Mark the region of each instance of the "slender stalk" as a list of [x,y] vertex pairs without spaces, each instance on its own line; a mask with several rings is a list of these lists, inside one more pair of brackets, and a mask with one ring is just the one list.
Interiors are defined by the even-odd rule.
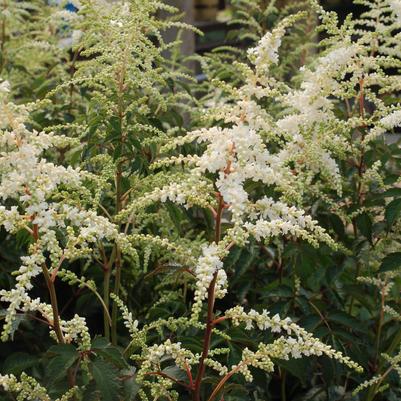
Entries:
[[[53,321],[52,326],[56,334],[59,343],[64,344],[65,342],[61,327],[59,316],[58,304],[57,297],[54,284],[55,276],[53,280],[51,277],[48,268],[44,262],[42,265],[42,270],[48,289],[50,297],[53,315]],[[37,224],[33,224],[33,232],[32,234],[35,242],[38,242],[39,238],[39,228]]]
[[109,341],[110,339],[110,327],[109,323],[107,319],[107,312],[109,311],[110,305],[110,282],[111,270],[112,269],[108,268],[104,270],[103,285],[103,299],[104,305],[105,305],[103,314],[104,322],[104,335]]
[[107,258],[106,253],[104,247],[100,243],[100,252],[102,256],[102,261],[101,265],[103,270],[103,297],[101,301],[103,306],[104,336],[110,341],[110,328],[112,324],[110,314],[110,283],[112,267],[115,257],[115,248],[114,246],[111,255],[109,259]]
[[[56,278],[56,274],[52,277],[50,274],[46,264],[44,262],[42,265],[42,270],[46,283],[49,292],[52,310],[53,318],[52,327],[56,334],[57,340],[60,344],[65,344],[65,340],[62,332],[59,314],[58,303],[57,296],[54,283]],[[67,372],[68,381],[70,388],[75,387],[75,380],[72,369],[70,367]],[[32,236],[33,236],[35,242],[38,242],[39,238],[39,227],[37,224],[33,224]],[[75,396],[71,399],[74,401],[76,400]]]
[[388,375],[388,374],[392,372],[393,368],[394,367],[390,366],[381,377],[380,379],[375,385],[371,386],[368,392],[367,398],[366,401],[373,401],[381,385],[384,380]]
[[[120,289],[121,285],[121,270],[122,260],[121,249],[117,243],[115,246],[115,252],[116,256],[115,261],[115,276],[114,295],[119,296]],[[115,179],[116,193],[116,215],[122,210],[122,204],[121,200],[122,194],[122,173],[121,164],[119,164],[117,170]],[[117,329],[118,307],[114,301],[112,309],[112,321],[111,336],[112,344],[115,345],[117,344]]]
[[[201,383],[204,376],[206,367],[205,362],[209,352],[213,327],[214,325],[214,314],[215,292],[215,288],[218,272],[216,271],[210,284],[208,290],[208,297],[207,320],[203,341],[203,348],[198,370],[194,386],[193,397],[193,401],[200,401],[200,397]],[[215,219],[215,240],[216,244],[220,241],[221,235],[221,220],[224,207],[224,201],[222,196],[218,193],[219,204]]]
[[241,365],[241,363],[235,368],[225,375],[216,386],[208,399],[208,401],[213,401],[216,397],[225,384],[242,366],[245,362],[243,363]]
[[199,368],[194,387],[194,393],[193,397],[194,401],[200,401],[200,390],[202,379],[204,375],[206,366],[205,361],[208,355],[210,347],[212,331],[213,327],[213,314],[214,306],[215,286],[217,278],[217,272],[216,272],[210,285],[208,291],[208,303],[207,322],[203,342],[203,349],[199,366]]
[[377,364],[379,356],[380,350],[380,345],[382,329],[384,321],[384,317],[385,297],[385,291],[383,288],[381,291],[381,296],[380,313],[377,332],[376,341],[375,353],[375,357],[374,364],[376,370],[377,368]]
[[52,281],[48,270],[46,264],[42,264],[42,270],[48,289],[50,297],[53,315],[53,328],[56,334],[59,343],[64,344],[65,342],[63,334],[61,328],[59,315],[57,297],[55,289],[54,281]]
[[[364,76],[359,81],[359,86],[360,88],[358,100],[359,108],[359,115],[363,122],[361,128],[361,146],[359,160],[357,165],[358,175],[358,180],[356,194],[356,203],[359,208],[363,204],[362,188],[362,180],[365,167],[365,149],[363,143],[365,136],[365,131],[366,127],[365,120],[365,107]],[[352,222],[354,234],[355,239],[357,239],[358,233],[357,224],[354,218]],[[360,273],[361,265],[359,261],[358,261],[356,266],[355,279],[356,280]],[[353,295],[351,295],[349,309],[349,314],[351,314],[355,300]]]
[[[376,339],[375,353],[374,368],[377,372],[381,370],[381,364],[378,365],[378,361],[380,348],[380,343],[382,330],[384,319],[385,294],[385,290],[383,288],[381,291],[381,299],[380,314],[379,318],[377,334]],[[370,388],[367,395],[367,401],[372,401],[375,397],[379,388],[380,388],[381,384],[389,373],[394,369],[391,365],[381,377],[379,381]],[[387,353],[391,353],[393,349],[392,349],[394,345],[399,346],[399,340],[400,332],[394,339]]]
[[[116,244],[116,258],[115,269],[116,267],[115,276],[115,280],[114,291],[113,291],[116,296],[120,296],[119,295],[121,284],[121,251]],[[112,308],[112,323],[111,334],[112,344],[115,345],[117,344],[117,325],[118,311],[118,307],[115,301]]]
[[[118,108],[117,108],[120,125],[120,145],[122,149],[126,139],[126,134],[123,127],[125,113],[124,112],[125,108],[123,96],[125,91],[126,62],[123,62],[119,71],[117,71],[116,80],[118,99]],[[122,209],[122,200],[124,194],[122,188],[122,177],[123,173],[121,160],[117,161],[117,166],[115,176],[115,184],[116,192],[115,196],[116,214],[118,214]],[[115,276],[114,295],[119,296],[121,284],[121,278],[122,256],[121,249],[117,243],[115,246]],[[112,308],[112,317],[111,338],[113,346],[117,344],[117,329],[118,307],[114,301]],[[125,49],[124,57],[125,61],[127,57],[127,49]],[[121,232],[121,225],[119,229]]]

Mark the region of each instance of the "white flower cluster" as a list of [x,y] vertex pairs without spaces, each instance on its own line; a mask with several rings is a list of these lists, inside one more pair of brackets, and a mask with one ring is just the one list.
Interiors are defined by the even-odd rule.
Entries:
[[221,260],[221,251],[216,244],[213,243],[202,248],[202,254],[199,258],[195,268],[196,283],[195,298],[195,302],[201,301],[207,298],[208,289],[214,277],[215,273],[217,273],[217,288],[223,288],[226,284],[226,276],[223,267],[223,263]]
[[401,126],[401,110],[396,110],[391,113],[385,117],[382,118],[379,122],[383,127],[389,130],[393,129],[393,128]]
[[282,36],[284,35],[284,29],[280,28],[279,30],[275,30],[272,32],[268,32],[261,38],[256,47],[248,50],[248,56],[256,67],[261,70],[268,68],[272,64],[277,64],[279,59],[278,50],[281,45]]
[[172,358],[177,366],[183,369],[186,369],[186,364],[190,365],[193,364],[196,358],[192,352],[181,347],[181,343],[173,343],[168,338],[164,343],[160,345],[156,344],[146,349],[146,355],[144,355],[145,359],[140,368],[137,375],[137,380],[141,381],[147,373],[153,369],[156,371],[160,371],[160,362],[168,357]]
[[390,278],[387,273],[386,277],[381,278],[379,277],[357,277],[357,280],[362,283],[373,285],[379,289],[382,293],[385,296],[389,295],[390,291],[394,284],[392,281],[389,281],[389,277]]
[[273,359],[289,360],[291,358],[298,359],[304,356],[320,356],[324,355],[337,360],[356,370],[361,371],[361,368],[347,357],[344,357],[341,353],[334,350],[317,339],[310,336],[309,338],[297,337],[298,338],[288,337],[281,337],[270,344],[259,343],[257,351],[251,351],[247,348],[244,349],[240,363],[232,366],[232,370],[240,373],[244,375],[245,380],[252,381],[253,377],[249,369],[249,365],[272,373],[274,369]]
[[285,332],[288,337],[282,336],[270,344],[259,344],[257,352],[253,352],[248,349],[243,350],[242,360],[238,365],[232,366],[233,370],[242,373],[248,381],[252,381],[252,376],[249,370],[248,366],[253,366],[267,371],[271,371],[275,368],[271,359],[283,359],[287,360],[291,357],[296,358],[300,358],[301,356],[324,355],[337,360],[358,371],[363,370],[360,366],[322,342],[314,337],[304,329],[292,322],[290,318],[281,319],[278,313],[271,318],[265,309],[260,313],[254,310],[250,310],[247,314],[241,306],[237,306],[225,312],[225,317],[232,320],[233,324],[237,326],[244,322],[248,331],[256,325],[260,330],[270,330],[274,333],[278,333]]
[[364,145],[374,140],[378,137],[395,128],[401,126],[401,110],[394,110],[380,119],[376,125],[371,129],[364,139]]
[[333,104],[329,97],[330,95],[334,95],[342,88],[336,79],[346,72],[348,67],[359,50],[358,46],[349,44],[335,49],[331,51],[325,56],[318,59],[316,67],[314,70],[303,68],[304,76],[300,89],[291,90],[284,98],[284,103],[296,110],[297,114],[287,116],[276,123],[282,129],[293,135],[300,132],[302,128],[308,127],[311,124],[323,121],[333,117],[332,110]]
[[389,0],[389,3],[393,11],[397,17],[398,23],[401,24],[401,0]]
[[[76,143],[62,136],[31,131],[26,127],[27,109],[9,103],[3,93],[0,108],[3,129],[0,133],[0,206],[0,223],[10,234],[22,229],[27,231],[35,241],[29,246],[29,254],[21,258],[21,265],[16,274],[16,286],[10,290],[0,290],[0,300],[8,304],[1,340],[6,340],[12,329],[13,322],[18,312],[39,312],[52,326],[54,321],[52,308],[36,299],[31,299],[28,293],[32,288],[32,279],[45,271],[56,275],[63,261],[92,255],[94,244],[104,239],[118,242],[124,252],[131,252],[129,242],[108,219],[98,215],[93,211],[83,210],[63,197],[66,192],[80,194],[87,175],[78,169],[54,165],[42,156],[43,152],[53,147]],[[90,337],[83,318],[76,316],[69,322],[62,321],[61,329],[66,336],[65,341],[79,341],[84,349],[90,345]],[[66,241],[65,248],[59,240],[60,231],[64,233]],[[46,254],[50,260],[50,266],[47,266]]]
[[[8,303],[7,313],[5,317],[1,339],[6,342],[12,329],[15,318],[17,315],[18,310],[29,311],[40,309],[43,313],[43,305],[37,300],[32,300],[27,293],[28,290],[32,288],[31,279],[42,272],[42,265],[45,260],[45,258],[42,253],[33,253],[32,255],[23,257],[21,258],[23,263],[20,268],[16,279],[17,281],[15,288],[8,291],[6,290],[0,290],[0,301]],[[49,317],[52,321],[51,313]]]
[[305,214],[304,210],[300,210],[293,206],[290,207],[283,202],[275,201],[269,197],[264,197],[256,202],[253,206],[250,216],[251,220],[257,220],[253,222],[246,222],[244,226],[248,232],[252,234],[257,240],[268,239],[282,235],[293,235],[297,237],[305,239],[313,245],[318,247],[318,241],[324,242],[335,248],[335,244],[331,237],[318,225],[317,221],[313,220],[311,216]]
[[282,38],[285,34],[286,29],[293,24],[296,20],[302,16],[302,13],[298,13],[282,20],[271,32],[267,32],[258,42],[257,46],[248,50],[248,57],[255,67],[259,75],[262,76],[268,73],[272,64],[277,64],[279,60],[278,51],[282,42]]
[[88,328],[86,324],[86,319],[75,314],[71,320],[67,321],[62,321],[61,326],[66,343],[74,342],[80,344],[80,349],[83,351],[88,351],[91,346],[91,339],[90,334]]
[[[52,401],[45,388],[43,387],[33,378],[24,373],[22,373],[19,381],[13,374],[7,375],[0,375],[0,386],[7,392],[11,394],[15,394],[17,401],[26,401],[36,400],[45,401]],[[78,388],[74,387],[69,390],[64,395],[58,398],[53,401],[67,401],[72,399],[76,394],[77,389]]]
[[130,205],[117,216],[117,219],[130,218],[138,209],[143,208],[155,202],[160,202],[164,203],[170,201],[188,208],[196,205],[207,208],[211,202],[211,198],[210,194],[212,191],[210,184],[206,181],[197,176],[185,179],[181,182],[176,182],[166,185],[161,188],[157,188],[140,198]]
[[36,380],[29,376],[24,373],[22,373],[20,381],[13,375],[0,375],[0,386],[2,386],[6,392],[14,393],[18,394],[18,400],[27,400],[38,399],[42,401],[51,401],[51,399],[48,395],[46,389],[39,384]]
[[111,297],[117,304],[122,313],[122,317],[124,322],[125,327],[127,328],[129,332],[132,337],[136,336],[138,331],[138,324],[139,324],[138,320],[134,320],[131,312],[129,312],[128,308],[124,305],[120,298],[118,298],[115,294],[111,294]]
[[401,314],[399,313],[393,308],[388,305],[385,305],[384,307],[384,311],[389,314],[392,318],[398,321],[401,321]]
[[199,131],[197,140],[199,143],[207,142],[208,144],[205,151],[196,163],[196,165],[194,173],[199,174],[207,171],[217,173],[218,177],[215,184],[223,197],[225,202],[229,204],[229,209],[233,214],[234,219],[241,217],[247,207],[248,201],[248,194],[244,188],[245,180],[261,181],[267,185],[273,185],[279,182],[281,177],[281,172],[275,170],[272,166],[275,162],[275,157],[269,153],[260,136],[257,132],[245,124],[239,123],[230,128],[214,128]]

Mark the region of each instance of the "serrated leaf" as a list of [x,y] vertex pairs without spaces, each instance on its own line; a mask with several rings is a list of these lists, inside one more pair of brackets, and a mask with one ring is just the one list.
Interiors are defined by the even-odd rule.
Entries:
[[380,195],[383,197],[401,197],[401,188],[392,188],[387,190]]
[[366,331],[366,327],[357,319],[350,315],[344,312],[337,312],[335,313],[329,314],[327,319],[332,322],[339,323],[352,330],[357,331],[364,332]]
[[356,223],[359,230],[364,237],[370,241],[371,241],[372,233],[372,222],[370,217],[367,213],[363,213],[359,215],[358,215],[356,219]]
[[96,388],[100,395],[100,399],[103,401],[113,401],[118,400],[118,395],[120,387],[120,384],[116,369],[109,363],[100,358],[96,358],[95,360],[90,363],[90,368],[93,378],[96,383]]
[[277,364],[289,372],[294,376],[301,380],[301,382],[306,383],[307,378],[310,373],[310,367],[311,361],[306,358],[300,359],[292,359],[288,361],[282,360],[277,360]]
[[162,370],[162,372],[173,378],[177,380],[184,381],[187,377],[185,371],[180,368],[177,366],[169,366]]
[[393,225],[396,220],[400,217],[401,213],[401,198],[397,198],[399,199],[395,199],[389,203],[386,207],[385,214],[385,218],[387,222],[389,228]]
[[396,252],[388,255],[384,258],[381,264],[379,271],[381,273],[395,270],[401,267],[401,252]]
[[14,352],[5,359],[2,369],[3,372],[10,374],[18,375],[38,363],[38,359],[36,356],[23,352]]
[[92,381],[87,385],[85,387],[85,391],[83,395],[83,399],[86,401],[101,401],[101,396],[99,392],[95,390],[97,390],[96,386],[96,382]]
[[75,347],[71,344],[59,344],[51,347],[48,351],[48,355],[53,356],[48,363],[46,367],[46,375],[49,379],[49,383],[54,383],[66,377],[68,369],[78,360],[79,354]]
[[343,238],[345,235],[345,229],[344,224],[340,217],[339,216],[335,214],[331,214],[329,217],[331,225],[336,234],[341,238]]
[[103,358],[119,368],[127,368],[128,365],[123,356],[121,350],[109,343],[107,339],[99,337],[93,341],[91,349],[97,354],[103,357]]
[[130,367],[132,368],[130,369],[129,369],[121,371],[122,376],[123,378],[122,382],[123,380],[124,401],[133,401],[138,393],[141,387],[141,385],[135,381],[135,368]]

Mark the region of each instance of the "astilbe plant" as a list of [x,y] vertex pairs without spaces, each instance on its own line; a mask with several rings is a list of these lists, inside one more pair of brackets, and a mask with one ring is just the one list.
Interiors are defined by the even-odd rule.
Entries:
[[[79,91],[87,102],[85,114],[75,113],[72,126],[80,133],[85,147],[84,165],[100,176],[97,199],[101,212],[111,219],[122,210],[127,202],[134,199],[144,189],[164,180],[163,176],[148,175],[149,164],[156,154],[158,139],[168,137],[169,128],[180,129],[182,122],[177,111],[183,110],[191,98],[179,85],[191,79],[181,69],[172,68],[165,54],[174,51],[181,44],[178,40],[166,42],[163,35],[167,29],[193,29],[177,19],[175,8],[157,1],[104,2],[100,1],[82,1],[77,5],[78,11],[72,25],[78,37],[73,49],[79,56],[73,78],[55,90],[54,95],[72,87],[74,91]],[[109,306],[110,283],[114,272],[114,294],[119,295],[121,284],[121,274],[124,261],[120,248],[118,244],[101,250],[100,264],[104,271],[103,298],[107,310]],[[124,227],[120,225],[119,229],[135,236],[138,247],[143,246],[144,260],[150,248],[157,243],[163,247],[163,241],[145,236],[141,229],[142,221],[151,221],[151,215],[147,214],[127,223]],[[105,335],[111,338],[114,345],[117,341],[117,306],[114,302],[112,313],[112,327],[110,332],[106,312],[104,316]],[[172,16],[162,20],[156,17],[159,12],[165,12]]]
[[[241,305],[216,314],[215,301],[226,296],[228,284],[227,274],[224,268],[224,259],[233,247],[246,246],[252,237],[258,241],[268,243],[281,236],[304,239],[316,247],[322,241],[335,249],[336,245],[327,233],[304,211],[288,204],[292,200],[299,201],[310,180],[319,173],[329,178],[334,189],[339,191],[338,171],[323,141],[314,144],[313,160],[303,162],[303,171],[296,175],[289,163],[299,158],[303,151],[290,140],[273,135],[274,117],[257,104],[258,100],[280,95],[280,83],[269,77],[269,65],[278,62],[278,49],[286,27],[296,20],[297,15],[281,22],[273,32],[267,34],[256,48],[248,50],[253,66],[239,65],[246,77],[244,85],[230,92],[237,102],[212,111],[213,117],[224,121],[225,125],[193,131],[166,144],[162,151],[167,151],[191,142],[205,144],[204,151],[196,155],[177,155],[154,162],[153,168],[171,165],[186,165],[186,174],[182,180],[152,191],[126,208],[118,218],[129,218],[141,207],[145,207],[155,201],[176,203],[187,208],[194,207],[209,209],[214,219],[215,234],[211,242],[203,246],[201,253],[189,271],[195,277],[194,298],[190,317],[162,320],[138,330],[138,323],[125,311],[132,338],[131,346],[142,347],[142,364],[136,379],[149,388],[152,396],[179,396],[174,392],[168,392],[171,384],[178,381],[163,371],[162,362],[168,356],[189,376],[185,382],[177,382],[191,393],[194,400],[206,399],[213,400],[219,395],[227,381],[236,373],[242,373],[246,380],[252,380],[251,366],[270,372],[274,367],[273,360],[306,355],[328,355],[358,370],[359,366],[313,337],[287,318],[270,317],[266,310],[259,312],[252,309],[247,313]],[[245,322],[247,329],[255,328],[284,334],[270,344],[261,343],[253,349],[245,348],[239,361],[230,367],[222,363],[220,355],[228,353],[228,349],[211,347],[213,335],[226,337],[220,328],[231,322],[234,326]],[[204,330],[202,352],[197,354],[168,338],[164,343],[146,346],[146,339],[150,330],[161,330],[165,325],[167,330],[164,335],[193,327]],[[208,394],[202,389],[206,368],[215,370],[223,377]],[[246,187],[259,182],[271,190],[271,196],[250,197]],[[333,70],[323,71],[328,75]],[[157,380],[148,380],[155,375]]]
[[[284,98],[284,102],[297,112],[285,117],[279,122],[280,128],[294,136],[300,132],[314,138],[324,135],[326,145],[333,149],[339,162],[338,177],[339,186],[344,189],[335,197],[320,190],[311,197],[318,196],[332,214],[342,222],[345,235],[339,234],[340,239],[353,252],[345,260],[356,270],[348,273],[356,279],[364,273],[360,281],[375,284],[379,289],[379,312],[377,318],[372,310],[372,320],[376,321],[368,364],[372,374],[382,371],[385,378],[390,371],[383,371],[389,357],[385,355],[380,359],[381,349],[391,354],[399,345],[399,335],[390,340],[384,332],[386,301],[392,298],[397,303],[398,296],[395,288],[391,295],[390,288],[399,273],[393,271],[397,266],[390,262],[396,258],[400,247],[398,222],[399,212],[399,199],[397,194],[399,183],[399,164],[397,160],[397,144],[390,144],[391,133],[401,125],[401,113],[399,101],[400,35],[399,11],[396,2],[378,1],[356,1],[367,9],[358,20],[349,18],[338,28],[335,16],[315,5],[328,35],[321,44],[327,48],[326,55],[316,60],[313,68],[303,70],[304,77],[299,89],[291,90]],[[358,316],[366,307],[358,290],[354,289],[344,300],[344,309],[349,316]],[[367,399],[371,400],[378,394],[383,375],[367,393]],[[393,321],[393,325],[388,325],[386,330],[395,330],[398,324]],[[371,278],[379,271],[379,279]],[[310,148],[305,156],[311,159]]]
[[[400,345],[399,326],[393,308],[385,305],[390,301],[394,306],[399,304],[398,263],[400,245],[399,238],[399,171],[397,136],[391,134],[400,126],[399,82],[400,56],[400,38],[399,3],[390,1],[355,1],[367,10],[357,19],[347,18],[341,27],[335,14],[326,12],[318,4],[314,6],[322,22],[320,26],[326,38],[320,43],[325,53],[315,59],[311,66],[302,69],[298,86],[284,89],[282,96],[278,97],[282,102],[268,103],[265,107],[283,110],[274,133],[287,136],[294,141],[296,154],[291,163],[299,182],[307,182],[304,193],[307,204],[312,204],[324,225],[335,233],[338,240],[350,250],[343,253],[343,270],[322,281],[321,291],[329,291],[338,298],[327,303],[323,312],[317,309],[319,318],[329,325],[331,315],[353,330],[353,317],[361,318],[366,311],[369,317],[369,335],[360,347],[356,345],[354,351],[359,350],[360,362],[366,364],[368,374],[376,377],[360,387],[364,388],[373,383],[365,396],[370,400],[381,394],[386,388],[380,386],[389,376],[390,397],[400,381],[389,374],[397,368],[397,355],[390,357]],[[364,294],[373,287],[360,288],[356,280],[377,286],[378,310],[370,305]],[[326,175],[330,172],[337,192],[328,191],[327,182],[314,176],[322,166],[328,170],[317,173]],[[365,358],[360,354],[365,347],[369,350]],[[305,277],[303,284],[310,286],[311,281]],[[331,312],[342,308],[341,315]],[[260,41],[261,47],[267,42],[265,38]],[[346,391],[347,381],[340,391]],[[312,298],[301,296],[305,299],[311,302]],[[345,293],[339,287],[344,285]],[[345,335],[344,347],[348,341]],[[386,316],[386,311],[394,312]],[[374,277],[379,272],[379,279]]]
[[[79,258],[91,257],[94,244],[102,240],[117,240],[121,237],[121,245],[127,249],[126,239],[120,236],[116,226],[89,209],[91,194],[83,182],[91,179],[90,175],[77,169],[55,165],[44,158],[43,153],[54,147],[72,144],[75,140],[65,137],[31,130],[27,127],[28,109],[24,106],[17,106],[7,100],[9,88],[3,81],[1,97],[1,118],[2,122],[1,143],[2,154],[0,160],[2,205],[0,209],[1,223],[5,230],[12,235],[22,230],[27,231],[31,238],[27,255],[21,258],[21,265],[16,274],[16,286],[9,290],[1,289],[1,300],[9,305],[2,330],[2,340],[6,341],[14,330],[13,325],[18,313],[30,314],[49,326],[51,335],[61,344],[76,342],[84,352],[90,347],[91,340],[84,318],[75,315],[71,320],[60,319],[55,284],[56,279],[61,273],[63,263]],[[22,377],[22,383],[18,383],[14,376],[1,376],[1,382],[5,389],[21,393],[24,399],[31,399],[31,390],[41,399],[49,399],[42,387],[26,375]],[[48,288],[50,304],[29,295],[33,287],[33,281],[38,275],[42,276]],[[87,284],[95,293],[96,289]]]

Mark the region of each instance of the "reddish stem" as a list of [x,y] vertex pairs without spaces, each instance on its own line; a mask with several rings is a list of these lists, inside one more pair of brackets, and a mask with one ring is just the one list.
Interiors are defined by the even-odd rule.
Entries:
[[230,378],[232,376],[241,368],[242,364],[240,364],[235,368],[233,369],[227,374],[223,377],[214,389],[211,395],[208,400],[209,401],[213,401],[214,399],[217,395],[224,385]]
[[228,318],[225,316],[221,316],[223,317],[220,317],[216,319],[212,322],[213,326],[215,326],[223,321],[224,321]]
[[192,374],[189,366],[187,362],[185,360],[185,365],[186,371],[189,381],[191,389],[193,389],[193,387],[194,387]]
[[[193,396],[193,401],[200,401],[200,389],[202,380],[204,376],[206,367],[205,362],[209,352],[213,326],[214,326],[214,318],[213,314],[215,298],[215,288],[217,277],[218,272],[216,271],[210,284],[208,290],[208,301],[207,322],[204,334],[202,355],[200,360],[198,372],[195,382]],[[216,244],[220,241],[221,233],[221,222],[222,214],[224,207],[224,202],[223,198],[219,192],[218,196],[219,200],[217,214],[215,220],[215,240]]]

